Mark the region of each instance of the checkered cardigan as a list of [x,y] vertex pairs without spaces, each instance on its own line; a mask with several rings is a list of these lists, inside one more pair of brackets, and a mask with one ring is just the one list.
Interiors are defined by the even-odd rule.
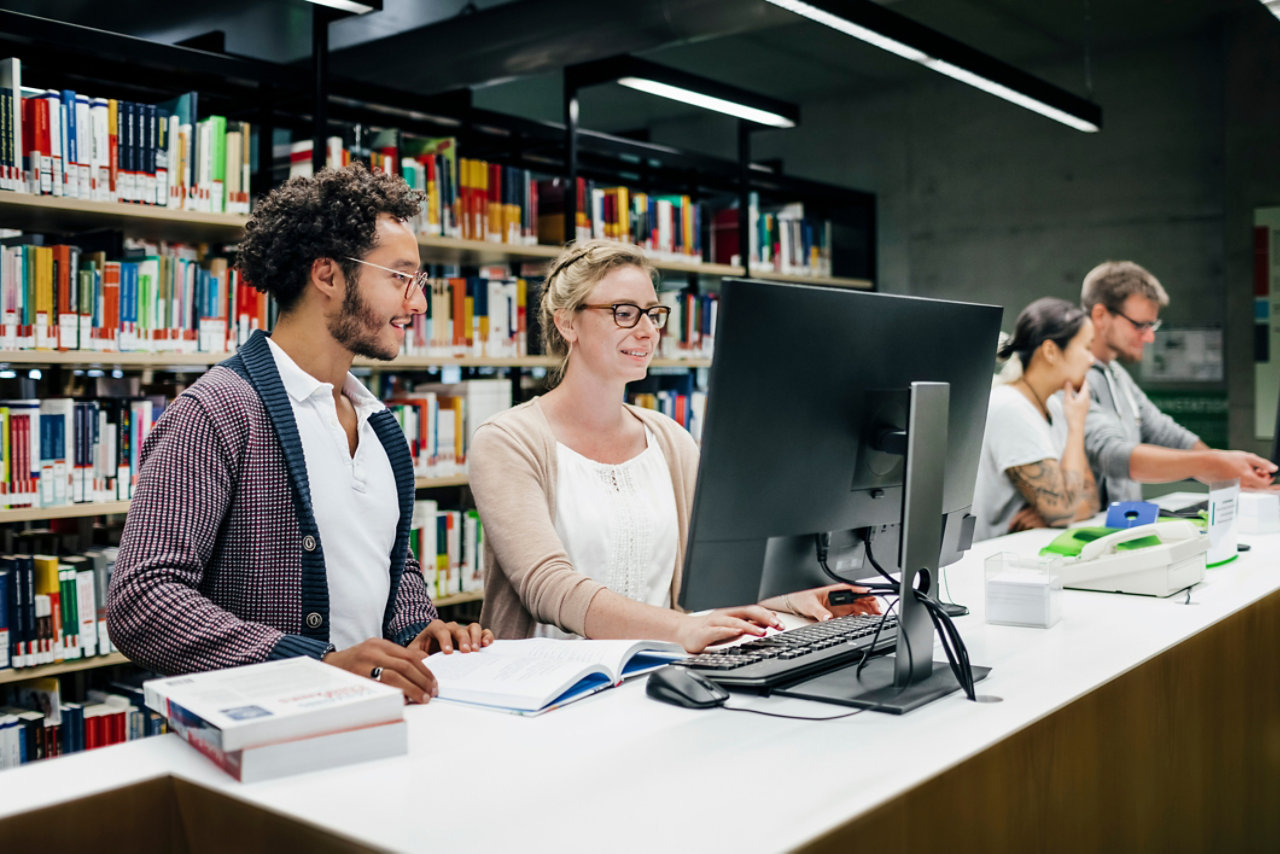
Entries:
[[[304,455],[292,409],[264,333],[258,332],[232,358],[211,369],[167,407],[144,444],[140,470],[108,596],[108,629],[112,642],[134,662],[167,674],[213,669],[300,655],[320,657],[330,649],[328,587],[320,533],[314,518]],[[414,497],[412,464],[404,434],[386,409],[369,417],[395,471],[401,513],[390,558],[391,588],[383,619],[383,637],[407,645],[436,615],[418,563],[407,547]]]

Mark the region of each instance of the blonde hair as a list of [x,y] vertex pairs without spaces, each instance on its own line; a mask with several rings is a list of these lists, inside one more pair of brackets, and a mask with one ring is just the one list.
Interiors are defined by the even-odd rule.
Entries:
[[594,239],[578,244],[570,244],[550,263],[540,298],[539,313],[543,351],[548,355],[560,357],[560,365],[550,373],[552,387],[560,381],[568,364],[570,346],[555,324],[556,312],[572,313],[584,304],[595,285],[612,271],[625,266],[635,266],[645,272],[656,287],[657,271],[641,247],[614,240]]

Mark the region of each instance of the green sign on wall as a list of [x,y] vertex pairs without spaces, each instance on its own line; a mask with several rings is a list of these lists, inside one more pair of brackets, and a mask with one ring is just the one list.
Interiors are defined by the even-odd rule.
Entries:
[[1143,389],[1155,405],[1182,425],[1200,436],[1203,441],[1211,447],[1229,448],[1228,399],[1226,390],[1191,391],[1161,390]]

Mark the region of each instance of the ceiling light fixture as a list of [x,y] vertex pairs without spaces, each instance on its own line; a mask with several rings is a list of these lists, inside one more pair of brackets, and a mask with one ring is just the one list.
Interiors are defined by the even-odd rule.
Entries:
[[617,83],[632,89],[736,117],[760,125],[777,128],[792,128],[799,122],[799,110],[795,105],[770,98],[724,83],[684,72],[631,56],[620,56],[569,67],[566,71],[566,82],[576,89],[604,83]]
[[382,10],[382,0],[307,0],[311,3],[354,14],[363,14]]
[[1098,105],[1042,80],[868,0],[767,0],[772,4],[824,25],[1083,132],[1097,132],[1101,127],[1101,110]]

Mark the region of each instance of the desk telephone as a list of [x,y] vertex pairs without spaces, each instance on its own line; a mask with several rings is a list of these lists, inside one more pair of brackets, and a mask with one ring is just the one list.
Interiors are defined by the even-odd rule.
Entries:
[[1064,587],[1105,592],[1116,592],[1165,597],[1198,583],[1204,578],[1208,538],[1195,523],[1185,520],[1167,520],[1120,530],[1101,527],[1084,527],[1069,529],[1040,551],[1043,557],[1058,556],[1062,561],[1052,569],[1059,574]]

